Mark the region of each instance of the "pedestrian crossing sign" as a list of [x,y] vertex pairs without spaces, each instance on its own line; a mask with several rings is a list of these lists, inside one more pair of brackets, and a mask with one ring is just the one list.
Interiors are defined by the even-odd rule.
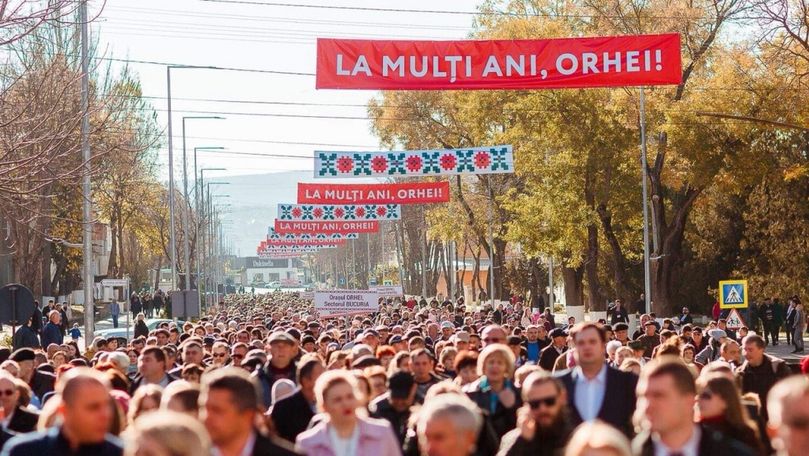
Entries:
[[727,280],[719,282],[720,308],[724,309],[733,308],[748,308],[748,287],[747,280]]

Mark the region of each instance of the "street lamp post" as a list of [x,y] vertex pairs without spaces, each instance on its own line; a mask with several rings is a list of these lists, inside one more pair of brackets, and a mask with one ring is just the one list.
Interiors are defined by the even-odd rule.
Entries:
[[171,264],[171,288],[173,291],[176,287],[176,247],[174,227],[175,227],[174,206],[174,177],[173,140],[172,115],[171,80],[171,69],[222,69],[217,67],[205,66],[181,65],[166,65],[167,77],[167,106],[168,126],[167,130],[168,140],[169,182],[169,198],[170,236],[170,247],[169,251]]
[[[208,225],[209,221],[207,209],[207,204],[204,195],[204,171],[218,171],[225,170],[225,168],[201,168],[199,182],[195,184],[195,187],[201,187],[200,193],[203,199],[198,204],[201,221],[199,229],[202,234],[202,242],[200,246],[196,251],[198,256],[197,259],[197,278],[201,277],[200,265],[205,264],[204,276],[207,284],[209,273],[208,263],[210,259],[208,252],[208,245],[210,242],[209,226]],[[225,185],[230,182],[211,182],[209,184]],[[206,295],[209,289],[206,284]],[[204,256],[201,259],[199,256],[200,254]],[[199,290],[199,286],[196,288]],[[201,301],[201,293],[200,298]]]
[[[189,200],[187,166],[186,141],[186,120],[223,120],[223,117],[215,116],[183,116],[182,121],[183,175],[183,195],[184,199],[183,222],[183,236],[184,240],[183,247],[184,251],[185,273],[185,291],[191,291],[191,273],[189,231],[191,206]],[[195,169],[196,167],[196,154],[195,156]]]

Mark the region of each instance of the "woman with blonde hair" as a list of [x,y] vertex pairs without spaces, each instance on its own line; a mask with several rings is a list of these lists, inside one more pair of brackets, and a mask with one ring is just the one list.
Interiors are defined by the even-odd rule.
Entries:
[[136,419],[132,427],[125,432],[125,456],[190,456],[207,455],[211,453],[211,442],[205,427],[198,421],[185,414],[169,411],[159,411],[140,418]]
[[318,407],[326,417],[310,429],[298,435],[296,445],[299,452],[311,456],[394,455],[401,453],[400,445],[388,422],[369,418],[357,412],[363,408],[357,394],[357,378],[350,372],[338,370],[324,372],[316,381],[314,391]]
[[514,385],[513,379],[515,358],[513,352],[506,344],[493,344],[485,347],[481,352],[478,358],[478,371],[479,379],[469,384],[464,386],[463,390],[472,401],[483,411],[487,421],[495,431],[499,439],[517,425],[517,411],[522,404],[519,388]]
[[149,385],[145,385],[137,389],[130,402],[129,411],[129,422],[132,423],[140,416],[144,413],[159,410],[162,397],[163,388],[158,385],[151,384]]
[[630,443],[626,437],[614,427],[600,421],[582,423],[574,432],[568,444],[564,456],[632,456]]

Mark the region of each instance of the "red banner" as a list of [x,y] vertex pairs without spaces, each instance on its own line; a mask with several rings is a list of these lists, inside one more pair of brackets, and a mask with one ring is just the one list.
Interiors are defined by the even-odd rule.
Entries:
[[379,221],[343,221],[323,222],[301,221],[285,221],[275,220],[274,228],[277,233],[282,234],[290,233],[295,234],[308,233],[306,234],[359,233],[364,233],[377,232],[379,229]]
[[440,181],[438,182],[398,183],[388,184],[322,184],[298,183],[298,203],[331,204],[408,204],[450,202],[449,181]]
[[527,40],[400,41],[374,40],[318,39],[316,89],[393,89],[416,90],[569,88],[659,85],[675,85],[681,82],[680,38],[678,34],[645,35]]

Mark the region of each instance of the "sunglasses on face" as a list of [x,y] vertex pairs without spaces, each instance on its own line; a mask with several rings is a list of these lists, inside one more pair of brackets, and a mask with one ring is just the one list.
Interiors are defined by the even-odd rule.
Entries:
[[213,353],[213,356],[216,357],[225,357],[228,355],[225,353]]
[[244,357],[244,355],[238,354],[233,354],[231,357],[235,359],[243,359]]
[[541,405],[545,405],[547,407],[553,407],[556,403],[558,399],[554,396],[549,397],[531,400],[527,401],[528,404],[532,410],[536,410],[540,408]]
[[12,396],[13,395],[15,391],[13,390],[0,390],[0,397],[8,396]]

